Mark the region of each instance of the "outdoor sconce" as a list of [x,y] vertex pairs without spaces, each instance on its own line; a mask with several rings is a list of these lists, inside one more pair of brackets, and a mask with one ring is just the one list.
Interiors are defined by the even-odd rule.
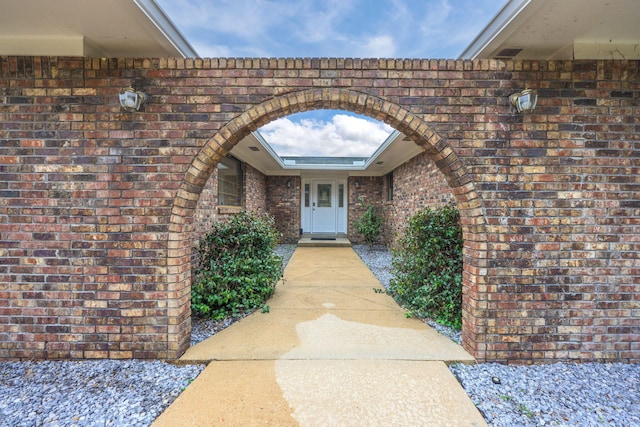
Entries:
[[518,113],[528,113],[533,112],[536,106],[537,102],[538,95],[536,90],[532,89],[525,89],[521,92],[510,95],[509,100],[510,104],[516,109]]
[[287,180],[286,184],[287,186],[287,188],[291,188],[292,184],[291,180]]
[[126,87],[119,95],[119,99],[121,107],[126,111],[132,112],[137,111],[146,103],[148,97],[145,93],[141,91],[137,91],[132,87]]
[[360,188],[360,184],[358,180],[356,180],[354,184],[355,188]]

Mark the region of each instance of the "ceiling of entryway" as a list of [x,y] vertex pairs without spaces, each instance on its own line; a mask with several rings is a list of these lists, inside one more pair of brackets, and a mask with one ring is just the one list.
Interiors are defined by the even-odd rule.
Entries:
[[279,157],[265,142],[259,133],[252,133],[233,148],[231,154],[241,160],[252,165],[266,175],[300,175],[304,170],[348,171],[350,175],[360,175],[381,176],[391,171],[417,155],[423,152],[422,148],[398,132],[394,132],[390,136],[371,157],[365,159],[363,164],[357,163],[348,164],[326,163],[320,166],[309,164],[286,165]]

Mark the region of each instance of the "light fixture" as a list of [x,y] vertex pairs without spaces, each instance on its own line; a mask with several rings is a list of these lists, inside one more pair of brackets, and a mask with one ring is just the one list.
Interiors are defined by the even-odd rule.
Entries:
[[510,95],[509,100],[510,104],[516,109],[518,113],[529,113],[533,111],[536,107],[538,95],[536,90],[532,89],[525,89],[521,92]]
[[287,180],[286,184],[287,186],[287,188],[291,188],[292,184],[291,180],[289,180],[291,179]]
[[355,188],[359,188],[360,186],[360,184],[358,180],[356,180],[354,184],[355,186]]
[[145,93],[141,91],[137,91],[132,87],[126,87],[119,95],[119,99],[121,107],[126,111],[132,112],[137,111],[146,103],[148,97]]

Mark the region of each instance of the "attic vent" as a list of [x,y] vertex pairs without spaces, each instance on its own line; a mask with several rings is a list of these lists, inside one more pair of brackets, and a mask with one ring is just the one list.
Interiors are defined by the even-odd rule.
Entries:
[[496,59],[510,59],[514,58],[517,54],[521,52],[523,50],[520,48],[505,48],[499,52],[493,57]]
[[249,146],[248,148],[252,151],[256,152],[259,151],[259,148],[255,146]]

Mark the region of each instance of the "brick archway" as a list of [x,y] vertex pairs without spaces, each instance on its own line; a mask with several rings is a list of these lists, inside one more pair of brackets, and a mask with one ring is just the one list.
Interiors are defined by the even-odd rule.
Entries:
[[486,289],[486,243],[485,222],[479,197],[471,178],[465,171],[460,160],[445,140],[438,135],[425,121],[401,107],[378,97],[347,89],[328,88],[298,91],[275,97],[251,108],[230,121],[209,140],[193,160],[176,195],[170,218],[167,256],[169,293],[168,307],[169,311],[168,351],[178,356],[187,348],[190,325],[190,275],[191,237],[193,216],[201,192],[220,159],[230,152],[234,146],[251,132],[274,120],[294,113],[317,109],[341,109],[365,115],[383,121],[401,132],[425,150],[443,174],[454,195],[460,212],[464,238],[463,314],[463,346],[479,360],[485,360],[485,315],[483,311]]

